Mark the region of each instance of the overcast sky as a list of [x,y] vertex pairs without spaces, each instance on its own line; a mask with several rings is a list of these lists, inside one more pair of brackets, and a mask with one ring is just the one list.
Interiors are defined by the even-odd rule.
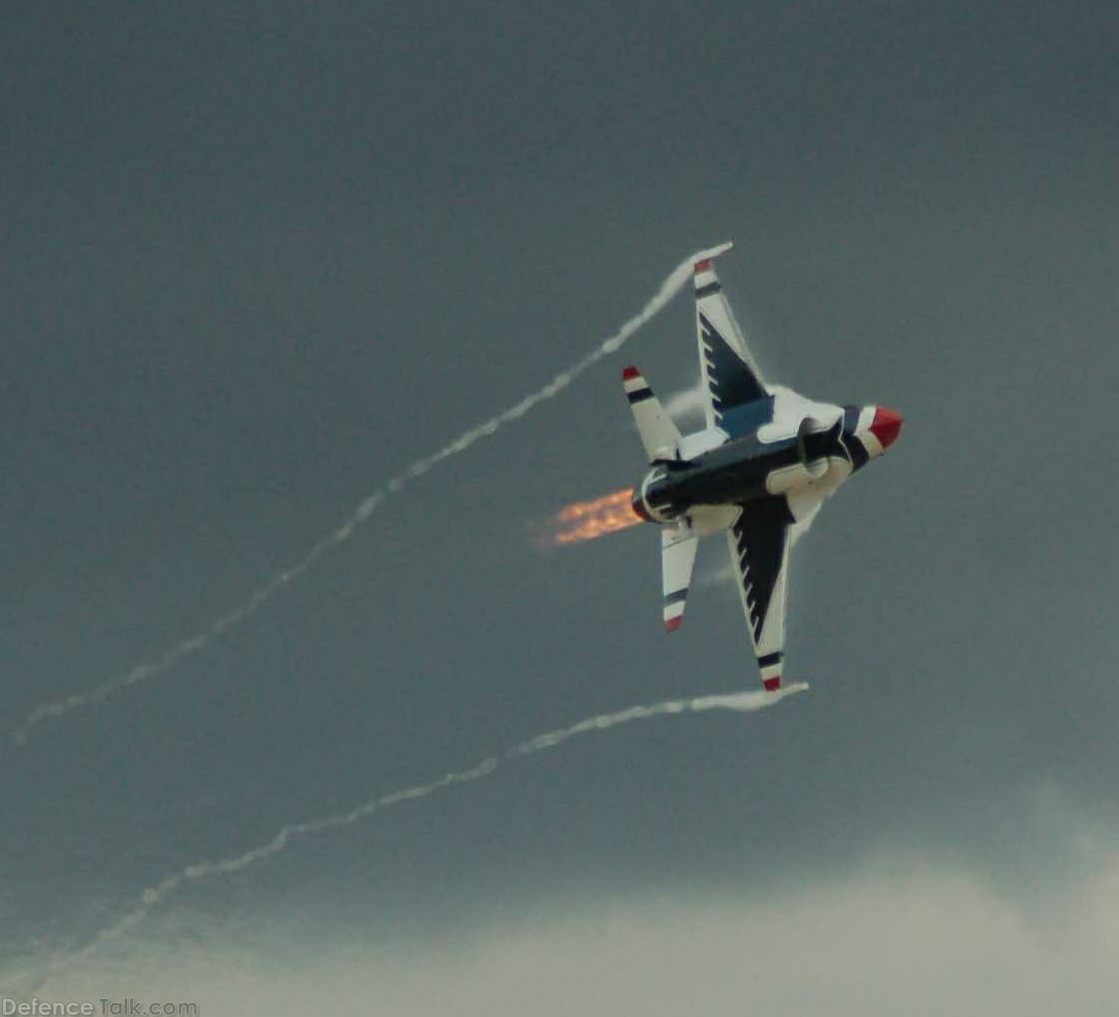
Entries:
[[[324,1000],[379,1013],[992,1013],[1115,1013],[1119,926],[1115,457],[1119,84],[1114,4],[986,3],[325,3],[62,4],[9,2],[0,34],[0,299],[4,712],[13,730],[36,705],[110,680],[206,628],[332,531],[387,478],[543,385],[636,313],[688,252],[733,238],[719,274],[767,376],[820,400],[896,406],[907,420],[902,440],[836,496],[796,552],[790,606],[788,677],[814,689],[762,714],[663,718],[588,736],[354,826],[300,841],[264,865],[185,887],[125,935],[44,985],[49,999],[162,994],[205,1001],[205,1013],[317,1013]],[[0,946],[9,980],[79,946],[134,905],[141,890],[190,864],[237,855],[296,823],[464,768],[540,732],[642,702],[757,685],[734,586],[700,584],[677,635],[661,630],[657,536],[650,526],[543,555],[532,529],[563,504],[635,483],[644,466],[619,377],[632,360],[663,395],[695,383],[691,298],[682,294],[626,347],[547,404],[419,479],[240,626],[159,676],[39,727],[29,745],[4,747]],[[700,576],[722,568],[722,540],[700,550]]]

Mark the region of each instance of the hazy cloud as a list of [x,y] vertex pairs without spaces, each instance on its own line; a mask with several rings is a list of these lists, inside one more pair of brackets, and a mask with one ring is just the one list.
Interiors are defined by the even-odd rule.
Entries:
[[963,871],[917,858],[882,852],[850,876],[825,884],[790,884],[761,898],[730,892],[711,898],[682,898],[673,893],[641,899],[607,898],[567,911],[525,914],[516,924],[467,930],[440,941],[413,943],[367,938],[360,930],[338,939],[338,930],[301,936],[283,920],[256,928],[236,922],[235,933],[197,926],[186,913],[168,915],[144,941],[130,944],[127,952],[51,980],[38,994],[45,999],[124,997],[198,1001],[202,1014],[289,1015],[354,1010],[392,1017],[436,1013],[550,1015],[632,1013],[646,1015],[708,1014],[712,1017],[740,1017],[744,1013],[849,1017],[958,1013],[1013,1017],[1071,1012],[1087,1017],[1111,1015],[1119,1005],[1114,969],[1119,960],[1119,855],[1114,854],[1063,913],[1042,919],[1028,917]]

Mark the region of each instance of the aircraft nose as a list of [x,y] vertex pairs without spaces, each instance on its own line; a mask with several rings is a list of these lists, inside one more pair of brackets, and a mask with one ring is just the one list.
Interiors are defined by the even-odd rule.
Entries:
[[901,431],[903,421],[901,416],[895,411],[885,407],[877,407],[870,429],[884,451],[897,441]]

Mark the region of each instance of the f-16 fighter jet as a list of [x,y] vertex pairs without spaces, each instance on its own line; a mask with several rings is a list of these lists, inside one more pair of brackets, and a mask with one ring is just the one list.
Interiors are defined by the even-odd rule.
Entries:
[[791,547],[808,528],[826,498],[856,471],[885,452],[899,437],[903,419],[895,411],[879,406],[841,406],[813,401],[766,381],[749,351],[715,273],[714,260],[732,247],[729,242],[700,256],[694,266],[696,323],[707,427],[683,436],[636,367],[625,367],[622,380],[651,469],[633,492],[632,506],[639,517],[662,525],[663,613],[665,627],[672,632],[681,625],[699,538],[725,531],[747,625],[765,689],[776,693],[782,684],[789,554]]

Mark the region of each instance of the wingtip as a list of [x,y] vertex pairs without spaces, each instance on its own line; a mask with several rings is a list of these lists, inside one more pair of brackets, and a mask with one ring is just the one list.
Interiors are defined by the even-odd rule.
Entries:
[[625,367],[622,372],[623,381],[627,381],[637,377],[641,374],[640,373],[637,367],[631,365]]
[[664,624],[666,631],[673,632],[679,629],[682,622],[682,616],[678,616],[673,618],[664,620]]

